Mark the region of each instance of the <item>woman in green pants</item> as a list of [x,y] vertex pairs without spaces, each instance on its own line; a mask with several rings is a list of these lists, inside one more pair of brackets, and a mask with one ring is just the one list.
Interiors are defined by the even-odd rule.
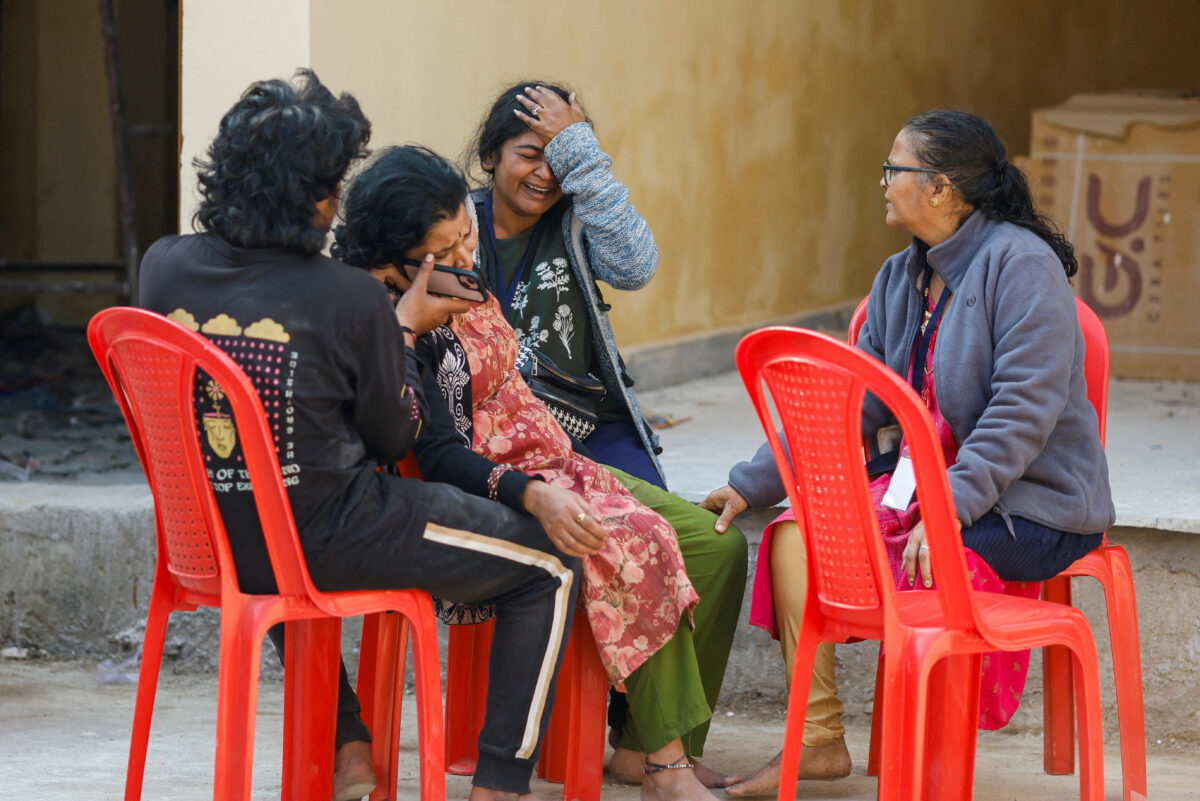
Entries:
[[[514,369],[518,340],[492,295],[418,340],[428,417],[414,450],[426,480],[447,482],[535,516],[561,551],[583,557],[584,586],[579,593],[610,680],[628,690],[631,714],[618,750],[624,764],[632,755],[642,770],[643,797],[667,801],[713,798],[703,784],[723,785],[723,777],[709,770],[696,776],[694,758],[701,753],[736,626],[746,575],[746,542],[740,531],[714,532],[714,516],[646,482],[607,469],[577,452],[574,443]],[[408,266],[426,261],[472,272],[477,235],[462,175],[451,163],[424,148],[410,147],[385,149],[357,178],[344,197],[344,224],[337,229],[335,255],[350,265],[368,269],[396,293],[409,290]]]

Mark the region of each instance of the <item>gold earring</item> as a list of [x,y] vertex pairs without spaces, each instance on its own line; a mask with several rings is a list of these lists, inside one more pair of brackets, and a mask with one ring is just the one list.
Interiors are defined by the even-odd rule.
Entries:
[[936,207],[940,204],[940,200],[933,198],[930,202],[932,206]]

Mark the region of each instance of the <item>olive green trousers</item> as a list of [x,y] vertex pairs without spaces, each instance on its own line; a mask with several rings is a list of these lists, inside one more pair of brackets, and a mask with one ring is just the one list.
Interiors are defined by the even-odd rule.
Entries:
[[747,543],[743,534],[733,525],[722,535],[713,530],[717,516],[671,493],[610,467],[608,468],[637,499],[663,517],[676,531],[686,570],[701,599],[693,611],[694,629],[684,615],[674,636],[624,681],[630,710],[620,741],[621,748],[651,753],[680,737],[688,756],[701,756],[738,622],[747,576]]

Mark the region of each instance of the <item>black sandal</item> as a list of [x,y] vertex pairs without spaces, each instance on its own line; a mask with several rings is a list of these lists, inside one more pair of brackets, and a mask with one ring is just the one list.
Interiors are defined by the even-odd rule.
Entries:
[[685,754],[673,762],[666,764],[655,763],[650,761],[648,757],[645,760],[645,765],[643,768],[643,774],[656,774],[665,770],[686,769],[693,769],[694,765],[688,756]]

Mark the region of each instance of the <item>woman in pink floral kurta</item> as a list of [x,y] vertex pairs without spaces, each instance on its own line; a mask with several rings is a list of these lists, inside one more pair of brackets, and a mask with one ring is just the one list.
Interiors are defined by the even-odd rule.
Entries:
[[601,550],[583,559],[585,583],[580,593],[604,664],[612,683],[619,684],[674,635],[682,614],[700,600],[688,578],[673,530],[662,517],[640,504],[608,470],[573,451],[570,440],[547,407],[534,397],[514,366],[518,343],[494,296],[453,321],[449,327],[464,349],[470,373],[473,427],[471,449],[494,462],[581,494],[600,516],[609,536]]
[[[664,801],[713,801],[703,784],[723,784],[725,778],[713,771],[667,770],[700,767],[688,755],[700,755],[736,627],[745,582],[747,547],[741,532],[714,533],[715,516],[646,482],[601,466],[579,454],[549,410],[535,399],[514,367],[518,343],[494,298],[490,298],[419,338],[415,351],[421,366],[424,427],[414,449],[426,480],[448,482],[537,517],[550,541],[564,554],[582,558],[584,585],[579,594],[610,680],[629,691],[630,714],[617,751],[636,761],[624,775],[636,774],[645,792]],[[397,294],[410,290],[412,279],[401,269],[413,265],[429,274],[434,262],[461,270],[472,270],[478,237],[461,174],[451,164],[421,147],[386,148],[357,178],[346,193],[335,253],[349,264],[368,269]],[[467,610],[458,604],[447,611],[465,621]]]

